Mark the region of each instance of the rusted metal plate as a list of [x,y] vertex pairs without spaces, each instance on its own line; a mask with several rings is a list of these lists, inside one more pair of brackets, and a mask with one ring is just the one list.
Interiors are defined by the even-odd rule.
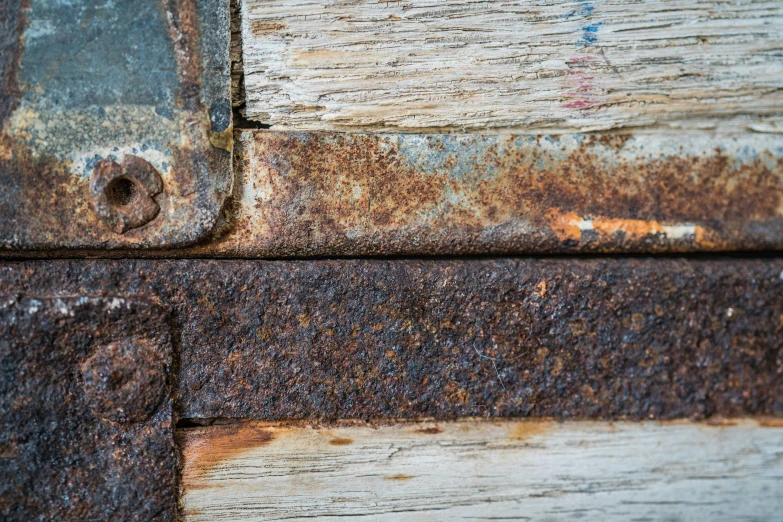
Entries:
[[235,168],[238,176],[233,199],[233,228],[228,227],[221,237],[193,251],[205,256],[278,257],[298,256],[502,254],[572,252],[660,252],[766,250],[783,248],[783,149],[777,136],[757,134],[728,136],[697,132],[624,135],[573,135],[551,136],[494,135],[421,135],[288,133],[245,129],[236,134]]
[[170,247],[190,244],[205,236],[213,228],[232,182],[231,163],[232,140],[229,65],[228,3],[221,0],[164,0],[149,2],[5,0],[0,8],[0,220],[0,250]]
[[171,394],[172,378],[172,342],[167,314],[159,307],[137,299],[80,297],[42,298],[10,294],[0,297],[0,478],[0,520],[174,520],[176,513],[176,492],[177,462],[174,444]]
[[702,260],[663,258],[587,259],[264,261],[211,260],[57,261],[6,262],[0,265],[0,285],[12,292],[32,293],[44,287],[65,295],[143,295],[172,307],[178,319],[181,351],[177,412],[184,418],[242,417],[266,419],[321,418],[392,418],[484,416],[550,416],[560,418],[663,418],[760,415],[783,415],[783,262],[782,258]]

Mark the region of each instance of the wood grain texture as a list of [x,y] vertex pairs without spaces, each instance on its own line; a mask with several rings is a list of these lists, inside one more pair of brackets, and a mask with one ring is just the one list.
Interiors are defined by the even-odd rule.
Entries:
[[624,0],[549,1],[495,0],[392,0],[388,1],[242,0],[247,117],[283,129],[434,131],[510,129],[518,133],[593,131],[626,128],[675,128],[783,132],[783,3],[777,0],[695,0],[628,2]]
[[181,434],[184,451],[183,477],[186,521],[331,519],[362,520],[650,520],[775,520],[783,508],[783,422],[746,420],[714,425],[686,423],[511,422],[467,421],[448,423],[406,423],[376,427],[358,424],[316,428],[300,425],[276,425],[260,422],[186,429]]
[[241,23],[241,0],[230,0],[230,28],[231,36],[229,52],[229,56],[231,64],[231,85],[232,107],[237,108],[242,112],[244,109],[245,98],[244,77],[244,70],[242,50]]

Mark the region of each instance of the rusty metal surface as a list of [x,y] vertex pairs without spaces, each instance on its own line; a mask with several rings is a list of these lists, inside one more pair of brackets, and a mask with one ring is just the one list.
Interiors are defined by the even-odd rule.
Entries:
[[158,306],[137,299],[73,297],[51,298],[23,296],[12,292],[0,297],[0,478],[0,520],[56,520],[174,520],[176,513],[176,456],[174,444],[171,393],[172,381],[172,344],[168,314]]
[[551,416],[559,418],[666,418],[759,415],[783,415],[783,258],[700,260],[665,258],[616,259],[376,260],[321,261],[151,260],[36,261],[6,262],[0,265],[0,285],[12,292],[33,293],[43,288],[65,295],[141,295],[173,307],[178,324],[181,352],[177,413],[184,418],[243,417],[266,419],[500,416]]
[[[163,0],[148,2],[9,0],[0,5],[0,211],[0,250],[41,250],[170,247],[191,244],[207,235],[215,224],[232,183],[231,162],[232,139],[229,64],[228,3],[221,0]],[[123,177],[140,196],[123,201],[101,199],[117,188],[106,184],[97,194],[94,178],[101,178],[107,161],[123,164],[145,162],[160,177],[160,190],[152,192],[128,170]],[[116,214],[139,215],[133,219],[117,219]]]
[[677,134],[524,136],[504,135],[424,135],[291,133],[256,130],[237,131],[234,164],[238,176],[232,201],[233,223],[216,239],[188,253],[196,255],[238,257],[495,254],[591,252],[657,252],[775,250],[783,248],[783,149],[777,136],[755,134],[728,136],[696,132]]

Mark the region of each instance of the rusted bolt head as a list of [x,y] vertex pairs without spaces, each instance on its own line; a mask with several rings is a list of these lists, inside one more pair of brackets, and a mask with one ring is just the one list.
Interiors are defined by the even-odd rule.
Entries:
[[161,192],[163,187],[161,177],[155,168],[145,160],[133,155],[125,155],[121,165],[111,159],[105,159],[97,163],[93,171],[90,186],[94,210],[115,233],[123,233],[131,229],[139,227],[153,220],[161,210],[153,197]]
[[93,411],[97,416],[107,420],[126,423],[141,422],[151,417],[167,394],[169,386],[165,359],[155,347],[154,342],[148,339],[126,339],[101,346],[81,366],[84,390]]

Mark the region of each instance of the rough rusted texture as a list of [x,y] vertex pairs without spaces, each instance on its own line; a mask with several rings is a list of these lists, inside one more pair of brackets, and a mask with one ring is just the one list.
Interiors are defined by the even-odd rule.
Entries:
[[153,341],[143,338],[136,337],[122,339],[97,348],[94,354],[81,364],[81,373],[84,391],[94,413],[101,418],[117,422],[141,422],[150,418],[165,397],[170,394],[167,362]]
[[625,258],[621,259],[376,260],[314,261],[223,261],[217,260],[8,262],[0,266],[0,284],[12,292],[33,293],[42,288],[65,295],[145,295],[175,309],[181,340],[181,370],[177,409],[182,417],[246,417],[266,419],[498,416],[551,416],[559,418],[662,418],[761,415],[783,415],[783,264],[782,258],[711,260]]
[[783,245],[783,155],[776,138],[758,135],[730,137],[690,132],[686,141],[675,135],[575,135],[538,137],[506,135],[383,135],[296,133],[244,130],[238,132],[235,159],[234,228],[222,237],[195,250],[199,255],[263,257],[342,255],[499,254],[545,252],[667,252],[781,249]]
[[16,107],[17,99],[19,95],[18,78],[18,65],[21,48],[21,35],[24,24],[24,19],[21,13],[24,6],[23,0],[8,0],[0,4],[0,127],[1,129],[6,119]]
[[71,297],[45,298],[23,296],[10,292],[0,298],[0,478],[0,517],[4,520],[174,520],[176,509],[176,458],[173,434],[172,403],[170,398],[172,349],[168,316],[160,307],[136,299]]
[[[142,5],[125,2],[107,9],[104,3],[93,0],[59,3],[32,0],[6,3],[0,8],[0,74],[0,216],[0,251],[102,248],[138,248],[182,246],[196,242],[212,231],[231,186],[231,116],[228,62],[228,4],[219,0],[163,0]],[[150,205],[138,211],[150,222],[124,233],[119,226],[107,227],[91,202],[90,177],[96,164],[106,161],[120,162],[128,155],[138,156],[160,173],[163,184],[152,202],[161,211],[148,217]],[[129,205],[142,206],[141,199]]]
[[162,182],[158,173],[149,163],[135,156],[125,155],[122,165],[110,159],[105,159],[98,162],[94,168],[90,186],[94,209],[110,229],[118,233],[142,226],[156,217],[161,210],[153,198],[162,191]]

